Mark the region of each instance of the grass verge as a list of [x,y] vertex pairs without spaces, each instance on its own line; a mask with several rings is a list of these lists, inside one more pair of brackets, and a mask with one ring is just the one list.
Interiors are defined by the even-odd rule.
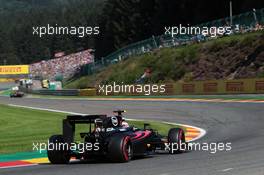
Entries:
[[9,96],[11,91],[12,90],[3,90],[5,91],[0,91],[0,95],[5,96]]

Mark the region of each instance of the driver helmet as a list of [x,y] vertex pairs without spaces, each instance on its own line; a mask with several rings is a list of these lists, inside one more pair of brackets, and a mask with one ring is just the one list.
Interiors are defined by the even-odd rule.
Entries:
[[121,123],[122,127],[127,128],[129,127],[129,125],[125,120],[125,118],[122,118],[122,122]]

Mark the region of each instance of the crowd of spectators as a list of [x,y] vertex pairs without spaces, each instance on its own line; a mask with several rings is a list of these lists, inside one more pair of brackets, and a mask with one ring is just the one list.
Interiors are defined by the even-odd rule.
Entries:
[[44,79],[54,80],[55,78],[59,76],[65,78],[70,78],[79,70],[82,65],[85,65],[94,62],[94,59],[92,54],[91,53],[92,50],[88,49],[80,52],[71,54],[57,58],[49,60],[44,60],[30,65],[30,72],[32,77],[40,77]]

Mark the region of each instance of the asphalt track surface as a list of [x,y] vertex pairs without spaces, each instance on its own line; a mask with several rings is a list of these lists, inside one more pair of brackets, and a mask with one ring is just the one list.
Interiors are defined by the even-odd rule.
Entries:
[[203,128],[207,130],[207,135],[200,140],[200,142],[232,142],[232,151],[223,151],[212,154],[207,151],[194,151],[177,155],[160,154],[122,164],[101,162],[77,163],[66,165],[58,165],[44,164],[36,166],[5,169],[0,169],[1,175],[62,175],[124,175],[133,175],[137,174],[144,175],[205,175],[223,174],[246,175],[264,175],[264,103],[237,103],[193,102],[168,102],[126,101],[98,101],[76,100],[33,99],[26,98],[20,99],[12,99],[5,97],[0,97],[0,103],[21,105],[61,110],[91,114],[104,113],[110,114],[113,109],[120,108],[125,109],[129,112],[126,114],[128,118],[142,119],[150,119],[194,125]]

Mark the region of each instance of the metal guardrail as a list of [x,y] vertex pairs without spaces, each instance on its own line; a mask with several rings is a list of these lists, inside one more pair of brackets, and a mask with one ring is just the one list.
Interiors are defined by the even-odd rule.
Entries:
[[40,95],[44,95],[61,96],[79,96],[80,94],[80,90],[78,89],[72,89],[66,90],[68,89],[62,90],[52,90],[44,89],[36,90],[28,89],[24,87],[19,87],[21,91],[25,92],[26,93]]
[[[185,95],[206,95],[229,94],[264,94],[264,78],[253,78],[251,79],[246,79],[224,80],[197,81],[183,82],[171,83],[165,84],[165,92],[163,93],[157,92],[149,94],[155,96]],[[103,93],[100,93],[98,87],[94,87],[96,88],[84,89],[58,90],[31,90],[23,88],[19,88],[24,92],[34,94],[42,95],[65,96],[108,96]],[[123,92],[117,93],[109,93],[109,96],[144,96],[144,93],[136,93],[138,92],[133,93]]]
[[[170,35],[162,35],[158,36],[154,36],[148,39],[131,44],[120,49],[110,54],[103,58],[99,61],[93,64],[89,64],[82,67],[81,74],[80,76],[90,75],[95,73],[99,71],[103,68],[111,64],[113,64],[132,56],[140,55],[149,52],[158,48],[162,45],[164,47],[177,47],[178,45],[182,45],[187,44],[192,42],[193,36],[186,35],[182,36],[176,36],[172,38]],[[264,8],[256,10],[255,12],[252,11],[245,13],[233,16],[232,18],[233,22],[233,26],[238,25],[248,30],[255,26],[256,23],[264,24]],[[196,25],[198,26],[213,27],[211,26],[217,27],[226,25],[226,23],[230,21],[230,17],[226,17],[228,18],[224,18],[204,23]],[[176,42],[178,44],[175,44],[175,40]]]
[[79,90],[75,90],[76,89],[72,90],[32,90],[31,92],[32,94],[45,95],[61,96],[79,96],[80,93]]

